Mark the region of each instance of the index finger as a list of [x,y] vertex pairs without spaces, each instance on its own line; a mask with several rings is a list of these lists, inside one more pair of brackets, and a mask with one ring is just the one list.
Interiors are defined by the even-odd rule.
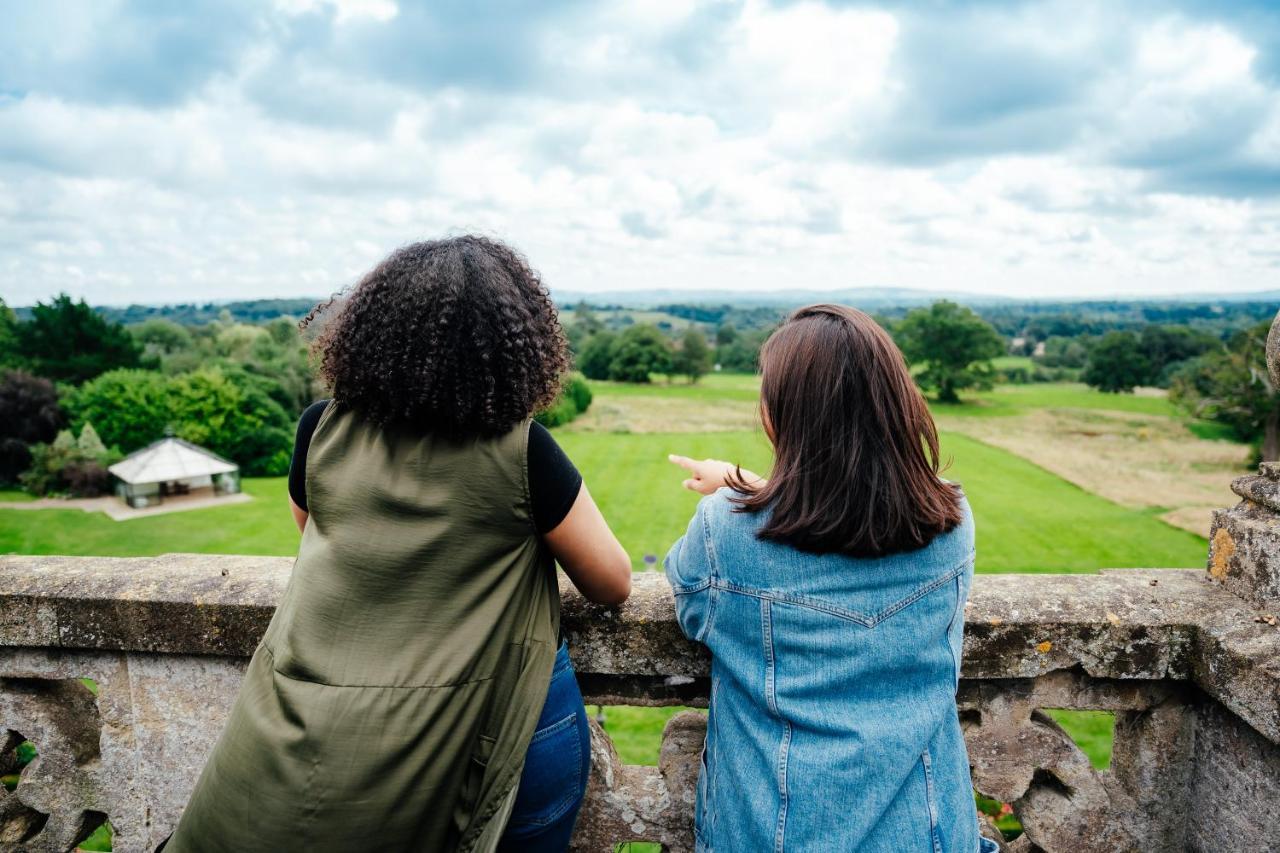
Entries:
[[695,467],[696,463],[691,459],[687,457],[675,454],[669,454],[668,458],[669,461],[682,467],[691,472],[695,472]]

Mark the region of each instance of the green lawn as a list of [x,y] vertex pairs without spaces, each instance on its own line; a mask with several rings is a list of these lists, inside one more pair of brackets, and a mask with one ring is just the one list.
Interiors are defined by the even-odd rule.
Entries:
[[[978,572],[1085,572],[1107,567],[1192,567],[1204,565],[1206,540],[1168,525],[1146,512],[1124,508],[1083,490],[1014,455],[956,434],[943,434],[943,453],[955,462],[946,475],[962,483],[970,497],[978,528]],[[647,556],[661,560],[672,541],[684,531],[699,496],[681,489],[682,472],[665,460],[668,453],[729,459],[759,472],[767,471],[770,454],[763,435],[745,432],[704,434],[626,434],[564,433],[558,439],[582,471],[587,484],[639,570]]]
[[34,500],[34,497],[28,492],[18,489],[0,489],[0,503],[7,502],[26,502]]
[[1111,394],[1098,391],[1079,383],[1001,384],[988,391],[964,392],[961,404],[941,404],[930,400],[931,410],[937,415],[986,417],[1018,414],[1029,410],[1064,408],[1111,411],[1168,417],[1178,417],[1181,413],[1166,397],[1130,394]]
[[286,478],[243,479],[242,488],[256,499],[250,502],[148,517],[121,522],[114,521],[100,513],[87,513],[77,509],[0,510],[0,553],[123,556],[148,556],[171,552],[222,553],[264,555],[291,555],[296,553],[299,536],[290,516],[286,500],[287,488]]

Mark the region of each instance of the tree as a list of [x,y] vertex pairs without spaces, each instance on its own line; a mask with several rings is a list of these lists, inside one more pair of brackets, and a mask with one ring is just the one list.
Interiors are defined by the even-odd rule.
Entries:
[[162,360],[173,356],[178,353],[191,350],[195,345],[193,336],[187,328],[170,320],[159,318],[152,318],[129,328],[129,332],[142,348],[145,355],[152,358]]
[[[727,342],[718,344],[715,353],[715,362],[725,371],[751,373],[757,370],[760,349],[770,333],[764,329],[739,333],[735,332]],[[719,333],[716,338],[721,339]]]
[[0,374],[0,483],[14,483],[30,464],[30,446],[52,441],[67,420],[60,406],[57,391],[50,380],[18,370],[7,370]]
[[1149,372],[1147,379],[1142,384],[1167,387],[1170,377],[1169,372],[1182,362],[1206,353],[1219,347],[1221,342],[1213,335],[1183,326],[1151,324],[1143,328],[1140,337],[1140,347],[1148,362]]
[[15,312],[0,298],[0,367],[7,366],[20,366],[22,362],[18,345],[17,329],[18,323]]
[[578,303],[574,310],[575,320],[574,325],[579,327],[589,336],[594,335],[604,330],[604,325],[594,313],[587,302],[583,300]]
[[619,338],[609,365],[609,378],[616,381],[639,383],[648,383],[653,373],[670,375],[672,371],[671,347],[667,339],[655,326],[648,324],[636,324],[626,329]]
[[129,453],[163,437],[167,429],[173,425],[171,403],[169,399],[171,379],[157,372],[125,369],[107,372],[84,384],[68,396],[66,403],[73,425],[81,429],[88,421],[93,423],[104,444],[117,447]]
[[989,388],[995,371],[990,360],[1003,354],[1005,349],[1004,341],[992,326],[966,307],[944,300],[927,307],[913,310],[897,325],[896,336],[906,358],[914,364],[923,364],[926,368],[915,377],[922,388],[936,390],[939,402],[954,403],[959,401],[958,391],[972,387]]
[[717,347],[721,347],[733,343],[737,336],[737,332],[733,325],[728,323],[724,323],[717,327],[716,334],[716,343]]
[[1035,359],[1047,367],[1076,368],[1084,368],[1088,358],[1088,349],[1083,339],[1058,336],[1051,336],[1044,341],[1044,353]]
[[576,366],[588,379],[605,380],[610,379],[610,365],[614,356],[614,350],[618,342],[617,334],[602,330],[586,340],[576,358]]
[[1261,459],[1271,461],[1280,460],[1280,398],[1268,375],[1265,357],[1265,343],[1270,324],[1265,322],[1250,329],[1237,333],[1225,347],[1186,362],[1171,378],[1170,398],[1194,416],[1213,420],[1228,426],[1237,439],[1251,443],[1259,452]]
[[20,323],[17,328],[19,346],[34,372],[49,378],[78,384],[115,368],[137,367],[141,361],[142,348],[121,324],[109,322],[94,311],[82,300],[74,303],[67,294],[61,294],[48,305],[37,303],[28,322]]
[[702,332],[691,324],[686,330],[672,360],[672,372],[686,376],[691,383],[696,383],[699,378],[707,373],[711,366],[712,353]]
[[1104,335],[1092,346],[1087,364],[1081,378],[1087,384],[1101,391],[1112,393],[1131,393],[1134,388],[1147,382],[1151,377],[1151,363],[1143,352],[1140,338],[1132,332],[1122,331],[1112,331]]

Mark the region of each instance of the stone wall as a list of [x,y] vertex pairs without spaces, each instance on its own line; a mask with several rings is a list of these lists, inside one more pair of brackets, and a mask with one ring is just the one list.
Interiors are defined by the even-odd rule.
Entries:
[[[1280,837],[1280,629],[1267,620],[1266,602],[1237,595],[1241,547],[1225,563],[1220,555],[1257,507],[1249,502],[1219,517],[1211,571],[1123,570],[1088,576],[978,576],[968,609],[960,704],[978,790],[1013,805],[1027,832],[1004,849],[1018,851],[1257,851]],[[151,850],[172,828],[227,712],[243,669],[285,587],[290,559],[169,554],[147,559],[0,557],[0,755],[27,738],[40,749],[11,794],[0,791],[0,850],[64,851],[109,816],[122,852]],[[706,706],[709,668],[706,651],[681,637],[664,577],[638,574],[633,598],[621,608],[598,607],[563,587],[564,624],[587,703]],[[574,848],[604,853],[625,840],[657,841],[673,852],[692,849],[693,788],[705,726],[702,714],[676,714],[665,730],[659,767],[623,766],[603,730],[593,727],[593,772]],[[1117,714],[1113,768],[1096,772],[1044,708],[1101,709]]]

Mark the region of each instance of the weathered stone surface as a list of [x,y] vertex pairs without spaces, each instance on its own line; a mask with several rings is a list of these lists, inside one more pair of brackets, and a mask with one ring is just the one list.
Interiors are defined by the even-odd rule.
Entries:
[[[1124,570],[1093,576],[983,576],[976,579],[966,618],[965,658],[959,697],[979,788],[1014,805],[1028,833],[1005,848],[1016,853],[1060,849],[1172,851],[1208,842],[1208,814],[1188,809],[1188,793],[1221,784],[1263,803],[1235,819],[1247,834],[1215,839],[1217,850],[1258,850],[1258,831],[1274,828],[1280,793],[1253,775],[1275,772],[1280,730],[1280,629],[1265,620],[1266,612],[1201,571]],[[171,829],[222,725],[243,669],[288,581],[289,559],[172,555],[151,559],[0,557],[0,738],[13,731],[51,745],[26,769],[16,792],[0,800],[0,849],[59,849],[109,814],[120,853],[151,849]],[[706,650],[680,636],[666,580],[659,574],[637,575],[633,598],[621,608],[599,608],[562,586],[563,622],[587,702],[634,704],[706,704],[709,662]],[[660,768],[621,766],[604,732],[594,729],[592,785],[575,840],[577,850],[611,850],[620,840],[658,841],[673,850],[691,849],[692,804],[705,718],[694,713],[678,715],[667,728]],[[1043,708],[1094,708],[1118,713],[1113,772],[1095,771]],[[1238,773],[1200,756],[1205,743],[1218,743],[1237,760]],[[94,679],[100,688],[96,700],[75,692],[80,676]]]
[[1280,484],[1268,477],[1257,476],[1237,479],[1232,488],[1246,498],[1233,509],[1215,511],[1210,531],[1209,576],[1237,595],[1278,616],[1280,609],[1280,517],[1271,506],[1257,501],[1280,504]]
[[1187,811],[1185,849],[1197,853],[1213,853],[1224,850],[1280,850],[1280,746],[1267,741],[1220,705],[1208,703],[1198,707],[1194,751],[1194,768],[1185,805]]
[[1266,343],[1266,359],[1268,367],[1268,372],[1273,386],[1280,387],[1280,313],[1276,315],[1269,332]]
[[292,562],[289,558],[171,554],[153,558],[86,558],[45,556],[0,558],[0,645],[103,649],[198,654],[250,655],[257,645],[284,590]]
[[693,832],[695,789],[706,728],[706,717],[696,712],[683,712],[671,717],[664,729],[658,768],[621,765],[611,741],[595,721],[591,721],[593,762],[587,797],[578,820],[571,849],[583,853],[613,853],[618,843],[629,841],[660,842],[670,853],[688,853],[694,849]]

